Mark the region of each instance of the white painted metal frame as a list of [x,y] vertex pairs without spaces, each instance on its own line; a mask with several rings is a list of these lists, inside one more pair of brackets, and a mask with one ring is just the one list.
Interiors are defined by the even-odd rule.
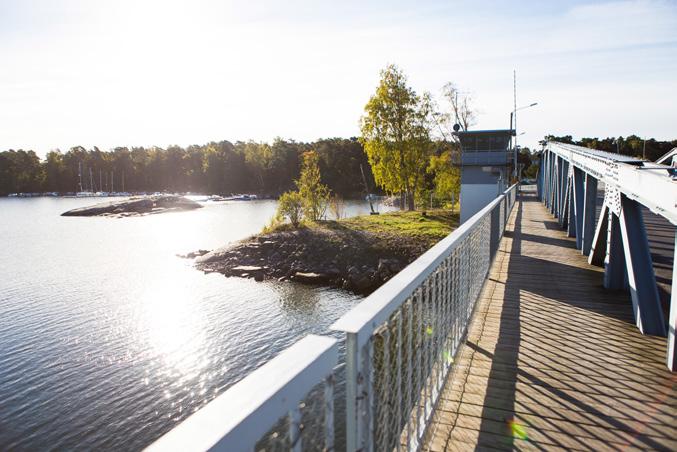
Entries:
[[292,345],[270,361],[244,378],[148,447],[148,451],[249,451],[253,450],[256,443],[284,416],[290,416],[290,440],[293,450],[301,450],[301,440],[299,404],[314,386],[325,381],[325,447],[330,451],[333,447],[333,368],[337,365],[338,353],[337,341],[329,337],[309,335]]
[[608,187],[614,187],[629,198],[637,201],[647,207],[653,212],[666,218],[673,224],[677,226],[677,183],[669,176],[667,171],[670,167],[649,162],[639,166],[628,163],[637,160],[619,155],[563,143],[549,141],[546,146],[547,150],[571,163],[601,181]]

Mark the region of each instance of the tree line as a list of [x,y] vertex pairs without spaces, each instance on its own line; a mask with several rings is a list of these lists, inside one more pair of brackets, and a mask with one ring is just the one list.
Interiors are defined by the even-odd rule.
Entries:
[[215,194],[253,193],[269,196],[276,196],[295,187],[295,180],[299,177],[303,154],[311,150],[316,151],[323,182],[335,193],[347,198],[362,196],[365,191],[360,169],[362,165],[371,191],[375,186],[372,171],[362,145],[357,138],[330,138],[308,143],[277,139],[270,143],[249,141],[232,143],[223,141],[185,147],[170,146],[165,149],[157,147],[117,147],[106,152],[96,147],[88,149],[77,145],[64,153],[58,150],[51,151],[41,160],[34,151],[14,150],[0,152],[0,195],[23,192],[28,193],[47,192],[70,193],[82,190],[103,191],[154,192],[158,191]]

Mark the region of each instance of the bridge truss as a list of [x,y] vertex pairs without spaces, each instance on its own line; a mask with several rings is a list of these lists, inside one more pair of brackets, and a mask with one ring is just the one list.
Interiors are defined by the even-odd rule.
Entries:
[[[677,350],[675,346],[675,332],[677,317],[677,265],[673,265],[673,273],[668,328],[665,322],[642,213],[641,206],[677,225],[677,181],[675,177],[676,168],[620,155],[548,140],[541,159],[538,180],[538,195],[570,236],[576,238],[576,245],[593,265],[604,266],[604,287],[611,289],[629,289],[637,326],[643,334],[668,336],[667,366],[673,371],[677,370]],[[604,199],[599,217],[596,216],[597,208],[598,186],[600,182],[604,184]],[[677,233],[674,246],[677,253]]]

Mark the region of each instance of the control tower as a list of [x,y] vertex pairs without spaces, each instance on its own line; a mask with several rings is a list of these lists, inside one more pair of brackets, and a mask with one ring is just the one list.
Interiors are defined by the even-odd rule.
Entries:
[[507,188],[513,161],[513,157],[510,148],[511,138],[516,134],[513,129],[495,130],[457,131],[453,134],[458,137],[461,148],[460,160],[456,162],[461,166],[461,181],[460,202],[461,206],[460,219],[461,224],[470,218],[493,200]]

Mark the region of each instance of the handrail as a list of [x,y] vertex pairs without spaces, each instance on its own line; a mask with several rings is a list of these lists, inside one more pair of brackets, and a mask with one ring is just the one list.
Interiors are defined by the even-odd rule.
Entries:
[[[639,202],[655,213],[668,219],[672,224],[677,225],[677,184],[670,175],[671,167],[650,162],[644,162],[635,158],[607,152],[594,150],[574,145],[549,141],[546,149],[563,158],[607,185],[615,188],[630,198]],[[664,172],[656,171],[641,171],[648,163],[652,169],[664,169]]]
[[517,183],[506,190],[503,195],[499,196],[446,237],[436,244],[404,269],[330,326],[331,330],[354,334],[358,337],[357,345],[361,347],[374,330],[391,315],[394,310],[437,268],[442,260],[452,252],[483,218],[501,202],[504,195],[516,188]]
[[254,445],[280,418],[296,411],[300,402],[312,388],[332,373],[338,357],[337,341],[331,337],[308,335],[283,351],[270,361],[251,373],[148,447],[146,451],[196,451],[213,450],[236,451],[252,450]]
[[492,260],[495,248],[503,233],[516,198],[517,184],[515,184],[334,323],[330,329],[346,333],[346,447],[348,451],[382,449],[403,448],[416,451],[420,446],[445,379],[465,334]]
[[[346,418],[338,420],[339,424],[345,420],[346,449],[352,451],[365,446],[365,450],[373,450],[377,433],[384,438],[376,444],[385,448],[399,444],[402,424],[406,422],[406,449],[418,449],[445,377],[463,338],[494,253],[516,199],[517,185],[514,185],[421,256],[332,325],[330,329],[346,333]],[[284,439],[291,450],[300,451],[302,447],[301,436],[315,442],[322,435],[324,450],[334,450],[334,373],[338,358],[337,340],[329,337],[309,335],[294,344],[219,396],[148,447],[147,451],[250,450],[286,418],[289,424]],[[316,396],[314,388],[324,381],[323,418],[315,420],[321,431],[304,432],[300,402]],[[373,425],[376,415],[395,416],[386,409],[398,405],[396,427]],[[385,331],[397,317],[398,336],[391,339]],[[399,397],[391,404],[384,403],[383,398],[395,397],[391,390]],[[414,354],[418,355],[415,383],[411,381],[414,375]],[[396,357],[388,356],[392,345],[397,346]],[[385,362],[378,363],[376,357],[385,358]],[[407,394],[401,390],[406,382]],[[409,373],[403,378],[404,367]]]

